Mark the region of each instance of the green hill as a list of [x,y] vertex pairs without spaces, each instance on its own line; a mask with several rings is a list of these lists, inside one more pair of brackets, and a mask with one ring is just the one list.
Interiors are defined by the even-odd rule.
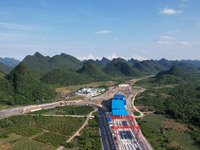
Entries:
[[186,62],[179,61],[175,61],[171,64],[174,65],[175,65],[182,69],[184,71],[190,73],[196,72],[197,70],[196,66],[193,65],[193,64]]
[[0,70],[0,79],[1,79],[5,78],[6,74],[4,72]]
[[136,62],[133,66],[133,67],[141,71],[141,72],[150,73],[155,73],[165,70],[166,68],[161,65],[157,62],[153,60],[144,60],[146,61]]
[[36,78],[34,73],[26,64],[22,63],[21,62],[18,66],[13,69],[7,77],[8,81],[10,82],[13,87],[14,91],[14,104],[24,104],[22,105],[29,104],[33,104],[42,103],[48,102],[48,101],[53,99],[55,95],[55,91],[49,87],[45,84],[41,82]]
[[6,73],[8,73],[13,69],[11,67],[7,66],[1,62],[0,63],[0,70],[1,70]]
[[102,69],[95,64],[97,62],[91,61],[87,62],[86,62],[83,67],[79,70],[78,69],[78,73],[80,73],[82,75],[89,77],[93,79],[93,81],[107,81],[112,79],[106,74],[102,71]]
[[62,53],[61,55],[57,55],[52,57],[49,61],[49,62],[53,67],[55,69],[70,69],[77,70],[81,68],[82,66],[82,62],[76,58],[70,55],[69,55]]
[[27,55],[22,62],[26,64],[33,70],[37,72],[38,74],[43,75],[50,71],[54,70],[55,69],[70,69],[77,70],[81,68],[82,66],[82,62],[74,57],[63,53],[60,55],[53,56],[52,58],[48,56],[46,56],[46,57],[42,55],[38,52],[36,52],[33,56]]
[[85,76],[78,74],[78,73],[67,70],[57,69],[54,70],[49,72],[41,78],[41,81],[47,83],[47,84],[64,85],[68,86],[69,85],[73,85],[89,83],[90,80]]
[[53,69],[53,65],[52,67],[51,64],[48,62],[51,58],[48,56],[46,57],[42,55],[38,52],[36,52],[33,56],[29,55],[24,58],[22,62],[26,64],[33,70],[40,74],[43,74],[48,72]]
[[132,59],[128,60],[128,64],[132,66],[137,62],[140,62],[138,60],[131,58]]
[[167,68],[165,68],[155,61],[153,60],[144,60],[146,61],[142,61],[141,64],[145,66],[147,69],[148,67],[149,72],[156,72],[165,70]]
[[110,61],[110,60],[104,57],[100,60],[96,60],[96,62],[104,67],[107,66],[108,63],[109,65]]
[[135,69],[130,66],[127,62],[114,60],[105,68],[105,72],[111,76],[113,77],[128,76],[133,76],[137,77],[140,76],[140,73]]
[[157,62],[166,68],[171,68],[172,66],[172,61],[170,61],[164,58],[161,59]]
[[188,81],[192,80],[191,79],[190,75],[185,72],[180,68],[176,66],[173,66],[172,68],[167,71],[163,71],[157,74],[157,76],[155,78],[157,83],[167,83],[165,84],[169,83],[172,84],[172,83],[174,84],[183,82]]
[[149,72],[150,70],[141,63],[140,62],[136,62],[133,66],[133,68],[135,68],[142,72]]
[[8,82],[10,81],[4,78],[0,78],[0,104],[5,104],[9,105],[14,104],[14,88],[10,82]]

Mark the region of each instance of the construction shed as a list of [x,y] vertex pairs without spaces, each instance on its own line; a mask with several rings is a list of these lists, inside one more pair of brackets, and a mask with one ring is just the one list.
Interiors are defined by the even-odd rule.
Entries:
[[125,109],[124,101],[120,100],[112,100],[112,108],[110,109],[115,110]]
[[114,95],[114,98],[112,99],[117,100],[123,100],[124,98],[124,96],[122,95]]
[[124,109],[122,110],[112,110],[112,115],[115,116],[128,116],[128,114],[126,110]]

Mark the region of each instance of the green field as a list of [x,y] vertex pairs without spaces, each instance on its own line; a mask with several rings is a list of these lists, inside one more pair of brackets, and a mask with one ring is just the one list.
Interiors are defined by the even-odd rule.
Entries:
[[[48,149],[52,149],[56,148],[65,143],[65,141],[79,129],[85,121],[87,117],[79,117],[81,118],[73,117],[67,117],[47,116],[35,115],[37,116],[29,115],[17,115],[19,116],[14,116],[0,120],[0,149],[18,149],[16,150],[24,149],[22,150],[31,149],[39,149],[43,150]],[[49,111],[60,113],[69,114],[86,115],[94,109],[92,107],[84,106],[72,106],[74,107],[64,106],[62,110],[60,108],[56,109],[48,110]],[[100,140],[98,136],[91,140]],[[92,128],[91,132],[95,132],[94,128]],[[69,110],[65,112],[66,108],[69,107]]]
[[138,121],[141,127],[142,131],[144,135],[148,140],[151,144],[154,149],[164,150],[167,149],[177,149],[192,150],[196,150],[200,149],[200,145],[195,144],[195,143],[194,139],[193,141],[190,134],[186,132],[174,130],[175,129],[164,129],[162,126],[161,121],[162,121],[164,117],[161,115],[150,115],[140,119],[138,119]]
[[10,149],[15,150],[53,150],[54,148],[53,146],[45,144],[42,143],[31,139],[27,137],[21,136],[14,133],[10,133],[8,138],[0,138],[0,149],[5,150],[12,150]]
[[80,136],[76,137],[70,142],[65,145],[65,150],[75,149],[80,150],[78,149],[93,150],[99,150],[103,149],[101,147],[100,135],[99,134],[98,115],[97,113],[99,112],[96,112],[92,114],[96,117],[94,119],[90,120],[89,121],[87,126],[81,131]]
[[93,107],[87,106],[80,106],[72,105],[74,106],[69,105],[69,106],[56,107],[52,109],[42,110],[29,113],[30,114],[43,114],[58,115],[86,115],[90,113],[90,112],[94,110]]
[[163,118],[162,115],[150,115],[148,116],[147,116],[141,119],[141,121],[150,127],[152,127],[150,128],[154,131],[160,131],[161,127],[161,122]]
[[182,148],[183,146],[185,150],[198,150],[200,149],[200,145],[195,144],[193,140],[191,138],[190,134],[189,134],[185,132],[175,130],[171,129],[173,130],[169,130],[165,131],[165,135],[171,138],[172,140],[172,144],[181,146]]

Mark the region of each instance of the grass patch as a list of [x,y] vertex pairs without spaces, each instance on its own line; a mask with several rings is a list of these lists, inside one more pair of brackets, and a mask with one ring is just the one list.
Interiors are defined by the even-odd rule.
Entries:
[[161,127],[161,122],[163,119],[162,115],[148,115],[150,116],[146,116],[140,120],[142,121],[142,122],[147,125],[154,131],[160,131]]
[[191,139],[191,135],[189,133],[185,132],[179,131],[173,129],[171,130],[165,130],[165,135],[166,135],[171,138],[173,142],[172,143],[179,145],[179,146],[184,147],[185,150],[198,150],[200,149],[200,145],[197,145],[193,142],[195,141]]
[[0,141],[0,149],[5,150],[9,149],[10,150],[10,149],[15,150],[53,150],[53,146],[47,145],[40,142],[35,141],[30,139],[26,137],[24,137],[13,133],[8,135],[10,136],[7,138],[1,138]]
[[42,135],[35,138],[35,140],[36,140],[43,143],[48,144],[55,146],[59,146],[64,143],[66,139],[65,140],[65,136],[57,134],[50,132],[46,132],[48,133],[45,133]]
[[[8,138],[0,138],[0,144],[7,143],[10,147],[11,143],[16,143],[19,139],[19,143],[24,143],[22,142],[21,141],[21,137],[28,137],[35,138],[35,139],[44,143],[52,144],[52,146],[57,146],[63,144],[65,140],[66,140],[80,128],[85,121],[87,119],[85,118],[62,117],[44,116],[34,116],[26,115],[28,116],[21,115],[19,116],[14,116],[0,120],[0,131],[1,135],[3,133],[10,134],[9,136]],[[45,130],[48,132],[41,135],[39,134]],[[22,135],[24,136],[15,137],[14,135],[16,135],[17,134]],[[13,141],[12,138],[10,135],[13,135]],[[16,133],[16,134],[12,134],[10,133]]]
[[89,106],[75,106],[77,105],[69,106],[71,105],[68,106],[56,107],[52,109],[42,110],[28,113],[31,114],[45,114],[60,115],[86,115],[90,113],[90,112],[94,110],[93,107]]
[[134,112],[135,117],[136,116],[140,116],[140,112]]
[[139,125],[140,123],[141,129],[144,135],[149,141],[154,149],[164,150],[167,149],[181,149],[190,150],[190,149],[194,150],[198,150],[200,147],[200,145],[197,145],[189,133],[178,130],[170,129],[169,128],[165,129],[164,128],[161,123],[161,121],[165,118],[161,115],[150,115],[138,120]]
[[93,115],[96,117],[90,120],[89,120],[88,124],[81,132],[79,137],[76,137],[70,142],[65,145],[66,149],[65,147],[66,150],[73,149],[90,149],[101,150],[101,144],[99,132],[98,116],[98,112],[94,112]]

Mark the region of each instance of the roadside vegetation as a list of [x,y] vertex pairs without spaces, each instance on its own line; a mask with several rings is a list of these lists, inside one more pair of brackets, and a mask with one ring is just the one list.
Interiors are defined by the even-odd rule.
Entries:
[[37,114],[41,115],[39,114],[54,115],[87,115],[92,111],[94,110],[93,107],[87,106],[80,106],[74,105],[70,105],[68,106],[56,107],[52,109],[43,110],[27,113],[30,114]]
[[[82,115],[86,115],[94,109],[88,106],[65,106],[63,107],[57,107],[53,109],[50,109],[45,112],[45,110],[38,113],[34,112],[39,115],[30,114],[14,116],[0,120],[0,149],[25,149],[23,150],[30,149],[55,149],[63,144],[82,126],[86,119],[86,117],[79,117],[45,116],[41,116],[44,114],[57,114]],[[95,119],[88,121],[91,126],[91,134],[93,133],[96,135],[95,129],[99,130],[98,129],[98,118],[96,115]],[[97,136],[93,138],[95,142],[101,139]],[[28,145],[29,143],[31,143],[29,148]],[[87,127],[88,131],[90,129]]]
[[[143,119],[140,119],[139,122],[141,126],[143,132],[152,145],[154,149],[200,149],[200,84],[198,76],[187,74],[182,71],[176,67],[174,67],[168,71],[160,72],[156,77],[137,82],[135,85],[140,86],[146,88],[145,92],[141,93],[136,97],[135,104],[137,106],[142,106],[147,107],[151,110],[155,111],[156,115],[148,116]],[[163,124],[160,123],[167,118],[169,123]],[[177,128],[174,124],[181,127]],[[185,128],[181,128],[184,124]],[[170,120],[174,120],[173,122]]]
[[[200,146],[197,142],[194,141],[190,133],[192,131],[183,125],[185,124],[182,124],[175,121],[169,122],[171,123],[166,126],[164,122],[165,121],[165,117],[161,115],[150,115],[141,119],[137,119],[138,122],[144,135],[148,140],[151,144],[154,149],[165,150],[180,150],[184,149],[199,150],[199,146]],[[177,126],[175,127],[172,126]]]
[[102,149],[101,144],[99,132],[98,116],[98,112],[94,112],[93,115],[96,117],[90,120],[89,119],[88,125],[81,131],[80,136],[75,137],[71,142],[65,144],[65,148],[66,150],[73,149],[79,149],[96,150],[100,150]]

